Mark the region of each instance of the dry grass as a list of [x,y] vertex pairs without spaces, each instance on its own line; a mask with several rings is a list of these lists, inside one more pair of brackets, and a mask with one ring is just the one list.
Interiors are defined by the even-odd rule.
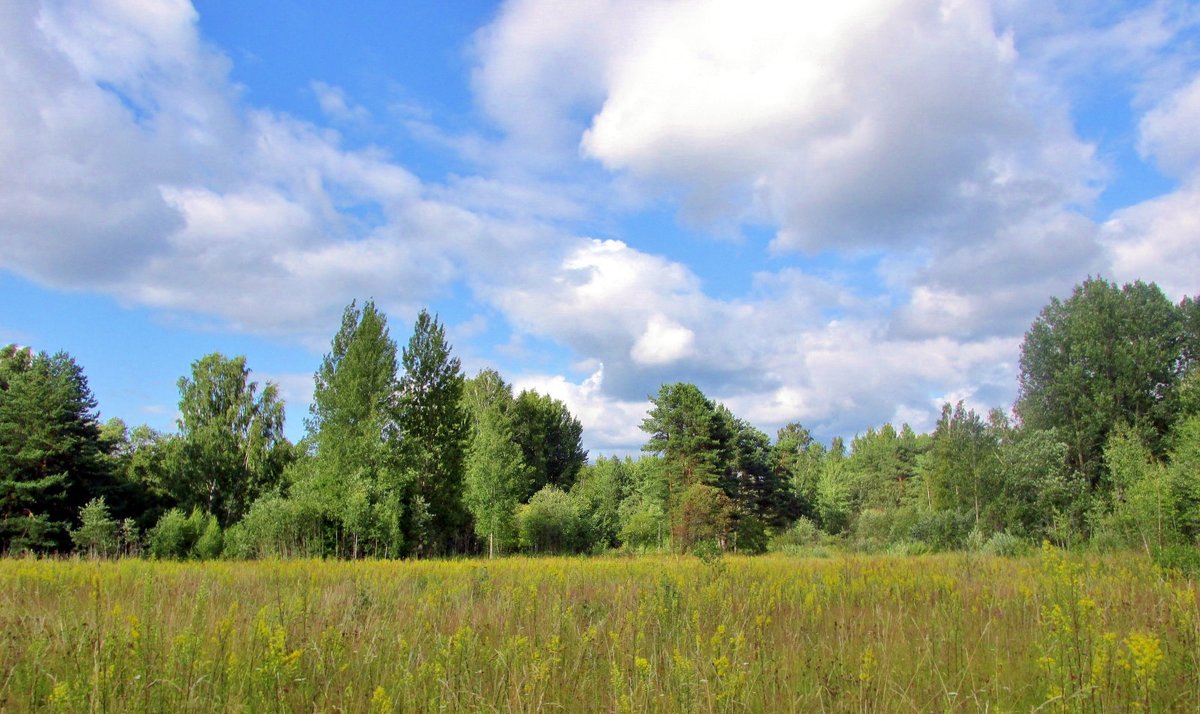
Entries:
[[0,711],[55,709],[78,711],[680,711],[1200,711],[1200,613],[1196,583],[1161,573],[1137,555],[1079,558],[1048,550],[1033,558],[1012,560],[966,555],[808,560],[784,557],[728,558],[709,565],[693,558],[527,559],[443,562],[283,562],[207,563],[0,561]]

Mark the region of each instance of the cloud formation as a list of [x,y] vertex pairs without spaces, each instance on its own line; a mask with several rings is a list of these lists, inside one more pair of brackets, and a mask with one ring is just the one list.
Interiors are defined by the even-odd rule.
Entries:
[[[331,127],[248,103],[230,76],[232,60],[202,37],[190,2],[16,0],[0,5],[0,96],[23,99],[0,103],[0,267],[54,287],[104,292],[132,304],[212,318],[224,328],[324,347],[341,308],[353,297],[374,296],[384,309],[405,314],[460,287],[515,334],[545,340],[594,367],[573,380],[568,369],[515,374],[514,381],[561,397],[582,417],[593,449],[635,449],[646,398],[664,381],[690,380],[764,429],[799,419],[826,436],[898,419],[929,427],[941,401],[964,399],[980,409],[1012,401],[1020,337],[1041,306],[1089,274],[1157,280],[1175,297],[1197,292],[1200,257],[1200,82],[1196,59],[1169,47],[1197,18],[1168,1],[1116,18],[1074,14],[1023,0],[850,0],[833,4],[734,0],[511,0],[470,40],[471,90],[488,125],[456,134],[430,116],[404,116],[396,126],[437,151],[454,150],[476,170],[431,179],[378,148],[353,144]],[[1075,129],[1071,100],[1092,65],[1125,82],[1141,158],[1177,181],[1173,191],[1107,213],[1097,207],[1109,176],[1120,167]],[[724,236],[765,228],[769,241],[742,240],[764,259],[741,295],[715,291],[683,247],[663,256],[628,218],[665,204],[698,232]],[[331,126],[386,122],[341,88],[314,77],[307,86]],[[491,349],[479,328],[465,347],[485,363]]]

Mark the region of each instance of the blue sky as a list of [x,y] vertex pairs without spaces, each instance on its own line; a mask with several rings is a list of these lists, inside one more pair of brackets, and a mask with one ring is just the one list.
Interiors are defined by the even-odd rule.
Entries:
[[11,0],[0,9],[0,341],[71,352],[86,369],[103,416],[173,430],[179,378],[205,353],[245,354],[258,379],[276,381],[288,400],[289,434],[301,437],[314,372],[348,302],[371,297],[387,311],[393,336],[403,343],[423,305],[439,313],[468,372],[494,366],[519,388],[535,388],[565,400],[580,418],[592,453],[636,451],[647,397],[664,381],[689,380],[765,431],[798,420],[826,439],[890,421],[929,429],[943,401],[1009,408],[1015,397],[1020,337],[1044,304],[1090,275],[1156,281],[1173,300],[1200,293],[1200,4],[1185,2],[1090,3],[1013,0],[849,0],[839,3],[631,0],[357,3],[148,0]]

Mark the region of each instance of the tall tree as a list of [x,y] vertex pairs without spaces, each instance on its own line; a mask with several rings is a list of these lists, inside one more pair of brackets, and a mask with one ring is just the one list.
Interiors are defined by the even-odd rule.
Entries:
[[513,438],[510,417],[502,407],[502,402],[498,401],[485,406],[476,418],[467,456],[463,501],[473,517],[476,534],[487,541],[489,556],[498,548],[505,550],[515,544],[517,535],[515,514],[516,508],[529,494],[533,471],[525,462],[520,448]]
[[402,458],[413,484],[413,495],[420,497],[429,510],[428,541],[414,546],[440,552],[464,547],[470,535],[468,528],[469,517],[462,503],[464,466],[469,424],[461,401],[464,381],[459,359],[451,356],[451,345],[446,341],[444,329],[435,317],[422,309],[417,319],[412,336],[402,354],[404,373],[400,381],[397,400],[396,421],[402,435]]
[[111,479],[110,465],[104,456],[94,398],[82,369],[63,351],[52,356],[11,345],[0,350],[0,552],[53,549],[67,546],[68,528],[83,504],[106,489]]
[[652,407],[640,428],[649,434],[649,439],[641,450],[662,456],[668,491],[668,508],[683,490],[694,483],[713,485],[719,482],[728,459],[728,449],[730,438],[725,420],[720,417],[714,404],[694,385],[687,383],[663,384],[657,395],[651,398]]
[[922,496],[927,508],[934,510],[955,510],[971,513],[977,525],[984,507],[991,499],[986,483],[988,474],[992,472],[990,462],[995,457],[997,446],[994,433],[979,416],[960,401],[953,407],[948,403],[943,405],[942,412],[932,437],[931,447],[921,460],[920,473],[924,492]]
[[750,516],[767,526],[780,529],[800,515],[799,506],[788,474],[772,466],[772,449],[767,435],[747,422],[732,415],[726,407],[720,406],[718,411],[726,422],[725,430],[732,435],[725,472],[721,482],[724,492],[737,504],[739,517]]
[[173,490],[177,501],[185,510],[198,507],[217,518],[223,528],[241,519],[255,497],[276,484],[293,451],[284,434],[284,407],[275,384],[267,383],[260,393],[258,383],[251,380],[244,356],[229,358],[214,352],[193,363],[191,378],[181,378],[178,383],[180,394],[179,440],[172,468]]
[[1136,282],[1119,287],[1098,277],[1078,285],[1067,300],[1052,299],[1026,334],[1021,349],[1018,413],[1025,425],[1042,429],[1054,428],[1068,445],[1070,463],[1094,483],[1099,481],[1103,447],[1110,430],[1122,422],[1129,424],[1157,456],[1165,453],[1165,436],[1173,417],[1176,388],[1185,364],[1180,309],[1171,304],[1156,285]]
[[317,483],[305,484],[305,490],[318,495],[330,512],[328,516],[339,528],[333,540],[353,558],[362,553],[401,554],[403,545],[403,508],[406,484],[397,461],[399,435],[393,421],[393,400],[398,389],[396,344],[390,338],[385,317],[369,299],[360,310],[353,302],[344,311],[341,325],[314,377],[314,396],[306,426],[316,450],[312,469],[306,472]]
[[514,401],[513,435],[532,471],[531,494],[546,485],[554,485],[566,491],[571,488],[587,458],[587,452],[582,445],[582,425],[570,412],[564,403],[547,395],[526,389]]
[[769,455],[769,465],[776,477],[790,481],[792,493],[796,500],[796,509],[800,515],[815,518],[818,486],[825,450],[823,446],[814,440],[810,431],[800,423],[792,422],[779,429]]

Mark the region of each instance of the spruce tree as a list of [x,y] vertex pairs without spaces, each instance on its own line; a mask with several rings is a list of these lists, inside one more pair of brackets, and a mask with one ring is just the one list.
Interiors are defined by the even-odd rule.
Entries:
[[403,373],[396,401],[396,424],[400,431],[402,463],[412,483],[412,495],[421,497],[428,508],[429,518],[425,541],[411,543],[412,550],[419,555],[445,552],[466,547],[470,538],[469,517],[462,502],[465,456],[469,426],[461,400],[464,380],[459,359],[451,356],[451,346],[446,339],[444,329],[436,318],[422,309],[415,324],[414,332],[402,354]]
[[65,352],[49,355],[11,345],[0,351],[0,552],[41,551],[68,547],[68,533],[82,505],[109,486],[112,476],[103,452],[95,401],[81,368]]

